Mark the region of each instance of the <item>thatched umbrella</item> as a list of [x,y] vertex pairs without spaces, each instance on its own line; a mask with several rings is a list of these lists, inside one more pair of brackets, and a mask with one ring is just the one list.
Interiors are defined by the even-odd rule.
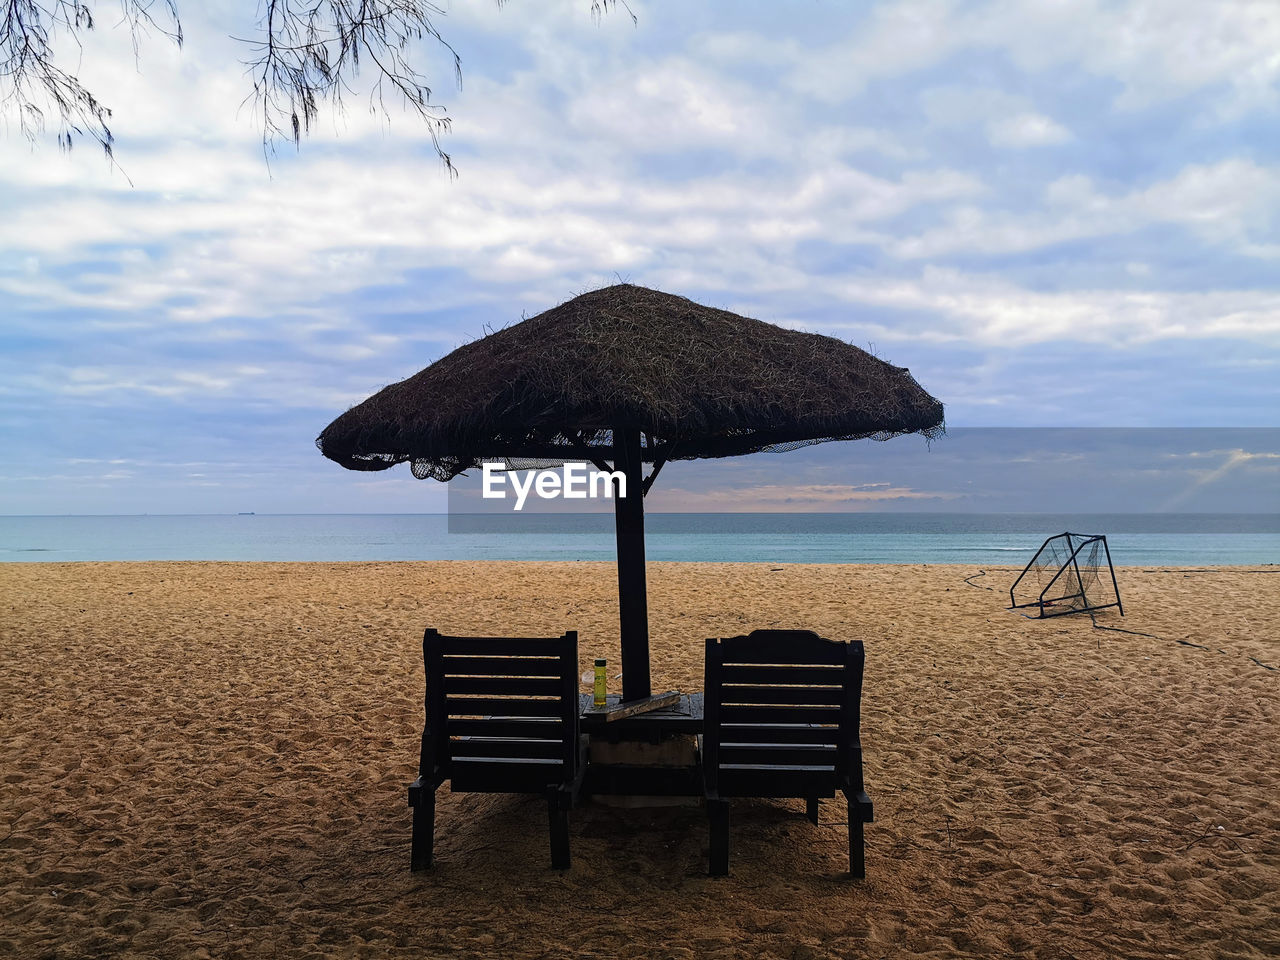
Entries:
[[[406,380],[387,387],[334,420],[316,440],[323,455],[352,470],[382,470],[408,460],[416,477],[446,481],[486,460],[505,459],[514,464],[583,459],[624,472],[627,492],[646,491],[667,460],[734,456],[764,450],[785,450],[829,440],[886,439],[906,433],[939,434],[943,424],[943,405],[923,390],[904,368],[895,367],[837,339],[789,330],[646,288],[622,284],[583,294],[557,307],[461,347]],[[642,496],[629,495],[615,500],[624,701],[650,695]],[[649,478],[641,478],[643,462],[654,464]]]

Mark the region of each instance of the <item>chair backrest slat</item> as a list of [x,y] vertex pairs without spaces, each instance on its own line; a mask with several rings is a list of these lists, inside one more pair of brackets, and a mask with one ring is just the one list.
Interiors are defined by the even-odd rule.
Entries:
[[443,682],[446,695],[490,695],[527,697],[531,696],[557,698],[560,694],[560,677],[535,677],[491,676],[486,677],[468,676],[457,676],[446,673]]
[[738,705],[730,703],[720,705],[721,723],[748,724],[839,724],[843,712],[839,707],[831,706],[759,705]]
[[723,669],[723,681],[730,684],[761,684],[795,686],[841,686],[843,665],[806,665],[798,664],[762,665],[726,663]]
[[509,637],[453,637],[440,635],[443,655],[469,657],[488,656],[524,658],[533,657],[558,658],[565,637],[541,638]]
[[793,705],[809,705],[838,707],[842,705],[844,694],[843,687],[756,686],[725,683],[721,686],[723,704],[759,705],[768,704]]
[[454,761],[461,757],[478,758],[525,759],[540,759],[560,761],[560,751],[561,745],[559,741],[479,737],[466,737],[453,742],[451,747]]
[[494,656],[450,655],[445,657],[445,673],[450,676],[509,676],[558,678],[561,673],[561,662],[559,656],[518,657]]
[[783,724],[756,723],[746,724],[737,724],[722,722],[719,727],[720,736],[724,743],[738,742],[800,744],[818,744],[835,745],[839,742],[840,730],[838,724],[827,725],[787,723]]
[[517,718],[536,717],[560,717],[564,713],[560,699],[539,699],[524,697],[480,697],[448,696],[446,700],[446,711],[449,716]]
[[728,639],[727,655],[722,662],[728,664],[823,665],[838,666],[843,665],[843,644],[823,639],[811,631],[789,630],[757,630],[747,635]]
[[564,721],[560,718],[528,718],[506,719],[493,717],[477,718],[449,717],[446,728],[449,736],[503,737],[517,739],[542,739],[560,742],[564,735]]
[[821,766],[835,768],[836,746],[832,744],[796,744],[738,743],[723,740],[720,746],[720,764],[725,765]]

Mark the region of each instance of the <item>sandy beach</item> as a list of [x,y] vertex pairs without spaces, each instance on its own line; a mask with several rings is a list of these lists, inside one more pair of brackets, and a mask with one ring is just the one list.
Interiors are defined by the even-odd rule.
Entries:
[[706,814],[699,808],[629,810],[589,803],[571,816],[572,870],[548,869],[545,806],[539,798],[439,794],[436,869],[411,875],[405,787],[414,777],[421,723],[423,627],[462,633],[549,634],[578,629],[583,670],[596,655],[618,662],[614,568],[609,563],[0,564],[0,917],[0,956],[27,957],[911,957],[1266,957],[1280,954],[1280,569],[1119,569],[1126,616],[1072,617],[1034,622],[1006,609],[1013,570],[951,566],[649,565],[654,690],[701,688],[702,640],[763,627],[800,627],[867,644],[862,738],[877,821],[867,828],[867,881],[848,879],[843,805],[826,803],[814,828],[797,800],[734,803],[732,876],[708,878]]

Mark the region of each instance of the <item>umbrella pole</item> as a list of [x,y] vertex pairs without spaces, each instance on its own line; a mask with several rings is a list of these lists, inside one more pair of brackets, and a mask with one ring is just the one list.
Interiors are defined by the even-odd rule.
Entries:
[[615,497],[615,513],[623,690],[622,699],[626,702],[651,696],[644,533],[643,486],[641,463],[640,432],[638,428],[614,428],[614,468],[625,473],[626,497]]

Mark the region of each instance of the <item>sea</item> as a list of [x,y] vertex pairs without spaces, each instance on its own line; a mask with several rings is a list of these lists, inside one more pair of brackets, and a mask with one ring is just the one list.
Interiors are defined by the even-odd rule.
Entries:
[[[1280,563],[1280,514],[984,514],[962,513],[727,514],[656,514],[646,517],[646,557],[655,561],[1024,565],[1048,537],[1065,532],[1105,536],[1115,566],[1268,566]],[[0,562],[79,561],[260,561],[615,560],[613,517],[599,514],[531,518],[523,525],[438,514],[376,515],[240,515],[0,516]]]

